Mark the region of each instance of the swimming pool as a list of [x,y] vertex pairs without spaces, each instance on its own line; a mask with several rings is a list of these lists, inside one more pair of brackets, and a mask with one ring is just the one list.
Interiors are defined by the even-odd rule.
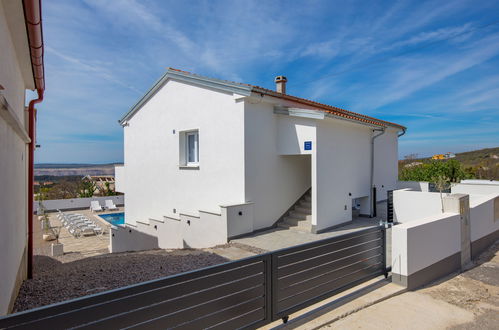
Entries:
[[121,225],[125,223],[124,216],[124,212],[120,213],[104,214],[100,215],[101,219],[102,218],[106,221],[113,225]]

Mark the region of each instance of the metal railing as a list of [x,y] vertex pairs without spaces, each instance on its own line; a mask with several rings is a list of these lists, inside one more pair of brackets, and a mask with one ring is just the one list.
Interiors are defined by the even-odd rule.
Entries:
[[347,234],[244,259],[113,290],[14,314],[0,318],[0,328],[37,328],[52,329],[83,328],[104,329],[127,328],[153,329],[162,328],[190,329],[207,328],[256,328],[281,318],[286,321],[289,314],[379,275],[387,274],[385,259],[385,229],[380,227],[361,230]]

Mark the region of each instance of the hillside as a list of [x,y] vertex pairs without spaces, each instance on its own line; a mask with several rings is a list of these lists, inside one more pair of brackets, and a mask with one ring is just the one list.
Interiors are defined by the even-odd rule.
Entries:
[[[467,172],[473,174],[475,178],[480,179],[499,180],[499,147],[489,148],[459,153],[455,153],[456,157],[454,159],[460,162]],[[412,158],[401,160],[399,162],[399,174],[402,169],[422,163],[431,161],[431,157],[425,158]]]
[[481,166],[485,165],[498,164],[499,162],[499,147],[494,148],[490,148],[460,153],[456,153],[456,160],[460,161],[463,165],[467,167],[480,165]]

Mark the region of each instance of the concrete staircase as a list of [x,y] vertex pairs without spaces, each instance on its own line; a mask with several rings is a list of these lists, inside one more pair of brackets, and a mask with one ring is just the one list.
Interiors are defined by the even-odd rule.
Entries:
[[294,230],[306,232],[311,232],[311,219],[312,215],[311,204],[312,200],[310,191],[309,191],[298,201],[297,201],[282,221],[278,222],[278,227]]

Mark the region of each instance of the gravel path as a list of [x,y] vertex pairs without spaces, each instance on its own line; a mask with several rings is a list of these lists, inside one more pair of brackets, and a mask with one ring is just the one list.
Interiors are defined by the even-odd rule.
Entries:
[[53,258],[41,255],[35,256],[34,265],[34,278],[24,281],[16,301],[13,312],[17,312],[62,301],[158,278],[226,262],[228,260],[215,254],[197,250],[179,250],[175,251],[159,250],[149,251],[109,254],[81,259],[78,255],[69,254],[58,258]]

